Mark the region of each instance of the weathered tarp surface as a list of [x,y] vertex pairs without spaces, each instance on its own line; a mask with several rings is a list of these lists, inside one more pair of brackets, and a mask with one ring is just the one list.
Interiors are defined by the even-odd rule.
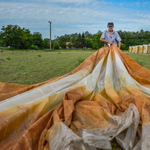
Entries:
[[106,149],[111,149],[110,141],[114,138],[123,149],[128,150],[150,150],[150,71],[136,63],[136,62],[114,45],[110,47],[108,46],[101,48],[88,58],[81,64],[71,72],[63,76],[55,78],[39,84],[29,85],[31,86],[5,83],[0,83],[0,149],[3,150],[73,150],[95,150],[99,148]]

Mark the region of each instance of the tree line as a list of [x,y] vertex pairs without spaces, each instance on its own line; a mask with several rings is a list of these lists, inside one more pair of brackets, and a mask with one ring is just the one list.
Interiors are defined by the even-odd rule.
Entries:
[[10,46],[11,49],[37,49],[49,48],[49,39],[44,39],[43,41],[41,33],[37,32],[35,32],[32,34],[29,29],[21,28],[20,26],[16,25],[7,25],[6,27],[2,26],[0,34],[0,45],[4,47]]
[[[41,33],[39,32],[35,32],[32,34],[29,29],[21,28],[20,26],[16,25],[7,25],[6,27],[2,26],[0,33],[0,46],[1,46],[5,47],[10,46],[11,49],[37,49],[35,50],[42,49],[49,49],[50,45],[50,39],[48,38],[43,39]],[[68,48],[81,48],[79,49],[85,48],[98,49],[104,46],[104,43],[99,40],[103,32],[99,30],[96,34],[92,34],[87,31],[82,33],[66,34],[61,36],[57,36],[53,41],[52,39],[52,49],[57,49],[61,48],[64,49],[66,48],[66,44],[68,41]],[[142,30],[134,32],[132,31],[124,31],[120,30],[118,32],[122,40],[121,50],[127,50],[130,46],[146,44],[150,43],[150,31],[145,31],[141,29]]]

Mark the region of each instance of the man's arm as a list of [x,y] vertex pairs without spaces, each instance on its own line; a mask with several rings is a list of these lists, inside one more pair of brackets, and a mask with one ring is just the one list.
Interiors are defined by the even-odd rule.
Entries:
[[121,41],[119,41],[119,50],[121,46]]
[[100,41],[107,43],[111,45],[113,44],[113,43],[106,40],[102,38],[100,38]]
[[116,40],[117,40],[119,44],[118,48],[119,47],[120,50],[121,44],[121,39],[118,33],[116,31],[117,35]]

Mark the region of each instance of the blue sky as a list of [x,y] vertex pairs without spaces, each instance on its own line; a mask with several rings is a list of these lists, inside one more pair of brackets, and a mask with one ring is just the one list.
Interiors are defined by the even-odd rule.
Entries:
[[9,24],[18,25],[25,28],[30,30],[32,32],[40,32],[43,38],[49,38],[49,25],[48,21],[52,21],[52,39],[54,39],[54,36],[60,36],[65,34],[80,33],[87,31],[93,34],[99,30],[103,31],[103,30],[107,29],[107,22],[114,22],[115,26],[115,30],[137,31],[142,29],[145,30],[150,30],[150,1],[128,0],[120,0],[122,1],[116,0],[115,1],[109,0],[50,0],[6,0],[0,0],[0,28]]

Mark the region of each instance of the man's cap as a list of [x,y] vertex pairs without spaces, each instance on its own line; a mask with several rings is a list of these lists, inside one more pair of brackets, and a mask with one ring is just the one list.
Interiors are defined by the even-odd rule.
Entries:
[[108,25],[106,26],[114,26],[114,23],[112,22],[108,22]]

